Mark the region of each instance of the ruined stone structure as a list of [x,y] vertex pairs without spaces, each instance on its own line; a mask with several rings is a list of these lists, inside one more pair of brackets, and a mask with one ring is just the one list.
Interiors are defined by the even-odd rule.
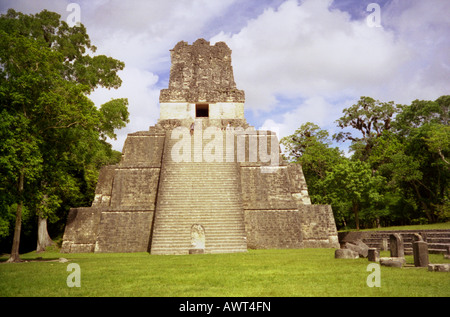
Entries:
[[172,63],[168,89],[160,90],[160,120],[148,130],[129,134],[124,144],[121,161],[118,165],[102,167],[97,185],[95,199],[91,207],[70,209],[61,252],[149,252],[153,254],[178,254],[244,252],[249,248],[272,248],[339,247],[334,217],[330,205],[311,205],[301,165],[284,162],[281,158],[277,136],[272,131],[257,131],[247,123],[244,114],[244,91],[236,89],[231,62],[231,51],[223,41],[212,45],[201,38],[191,45],[180,41],[171,52]]

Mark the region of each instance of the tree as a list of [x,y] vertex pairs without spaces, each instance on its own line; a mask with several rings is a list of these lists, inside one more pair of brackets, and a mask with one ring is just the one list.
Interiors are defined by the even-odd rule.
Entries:
[[[41,218],[46,219],[52,215],[61,202],[56,188],[73,188],[73,179],[69,172],[75,168],[84,169],[94,156],[92,146],[104,141],[106,137],[115,137],[114,129],[121,128],[128,122],[127,99],[113,100],[97,109],[88,96],[96,87],[117,88],[122,84],[117,72],[124,68],[123,62],[102,55],[90,56],[97,49],[91,44],[84,25],[69,27],[66,22],[60,20],[60,15],[45,10],[35,15],[25,15],[11,9],[0,17],[0,86],[1,108],[0,137],[5,141],[0,147],[0,158],[2,165],[1,176],[6,188],[1,197],[5,206],[17,203],[16,221],[14,239],[9,262],[19,261],[19,248],[22,208],[25,203]],[[82,153],[80,149],[88,149]]]
[[325,130],[320,129],[315,123],[307,122],[298,129],[292,135],[282,138],[280,142],[284,145],[289,161],[301,164],[305,178],[308,184],[309,194],[313,203],[324,203],[324,198],[327,193],[327,188],[324,187],[322,181],[330,170],[337,164],[341,162],[343,158],[343,154],[337,147],[333,148],[330,147],[332,143],[329,137],[329,133]]
[[332,188],[333,190],[329,192],[328,196],[331,202],[338,205],[346,202],[350,202],[355,221],[356,229],[359,230],[360,226],[359,215],[361,210],[364,205],[368,206],[373,202],[380,200],[380,196],[377,190],[384,181],[382,177],[372,175],[371,169],[368,163],[357,160],[349,160],[347,159],[334,166],[332,170],[327,175],[324,182],[328,188]]
[[381,102],[370,97],[366,97],[362,96],[358,102],[350,107],[343,110],[344,115],[336,121],[337,125],[343,129],[350,127],[357,130],[362,136],[356,136],[349,132],[340,132],[334,135],[333,138],[338,141],[343,141],[348,140],[352,141],[352,148],[357,156],[362,160],[366,160],[370,156],[370,152],[373,146],[374,140],[382,135],[383,131],[390,130],[393,117],[399,110],[401,106],[399,105],[395,105],[393,101],[389,102]]
[[411,105],[403,106],[401,111],[397,116],[393,126],[397,135],[404,147],[401,158],[397,160],[394,175],[398,181],[402,176],[404,189],[409,188],[417,205],[421,207],[428,222],[434,222],[448,219],[449,201],[449,188],[450,171],[447,159],[450,151],[449,144],[449,132],[448,121],[450,102],[450,96],[442,96],[434,101],[418,100],[413,101]]

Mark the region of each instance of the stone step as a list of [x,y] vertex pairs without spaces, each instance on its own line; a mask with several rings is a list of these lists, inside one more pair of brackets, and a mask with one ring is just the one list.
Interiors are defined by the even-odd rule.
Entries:
[[181,212],[180,209],[188,211],[193,211],[197,210],[201,211],[205,210],[214,211],[228,211],[232,210],[236,208],[241,208],[242,205],[240,201],[234,200],[231,198],[228,200],[223,198],[222,200],[212,199],[208,200],[206,197],[201,200],[196,197],[192,197],[180,196],[179,200],[175,200],[172,195],[171,197],[159,197],[160,200],[157,206],[159,208],[171,207],[175,211]]
[[228,210],[228,209],[242,206],[240,202],[232,197],[228,198],[224,197],[220,200],[213,197],[208,198],[200,193],[197,197],[179,195],[178,198],[175,196],[171,196],[169,197],[161,195],[159,198],[160,200],[157,206],[159,207],[170,206],[177,206],[187,210],[195,210],[199,208],[202,210],[204,209],[213,210]]
[[[237,247],[243,244],[242,239],[236,240],[230,239],[230,237],[222,236],[215,237],[208,237],[205,242],[205,247],[217,245],[226,246],[233,246]],[[177,237],[173,237],[173,239],[158,239],[159,244],[159,248],[167,248],[167,246],[177,246],[192,247],[190,237],[187,237],[184,239]]]
[[[179,226],[162,226],[153,232],[163,234],[165,234],[154,238],[154,240],[169,238],[169,237],[175,239],[185,237],[191,237],[191,226],[186,227],[186,226],[181,227]],[[231,228],[224,227],[219,230],[219,228],[216,228],[206,225],[205,233],[206,237],[219,236],[227,236],[232,237],[237,233],[242,233],[245,231],[244,228],[235,228],[229,227]],[[240,240],[243,237],[238,237],[234,236],[235,238]]]
[[[219,206],[221,202],[237,202],[239,198],[234,196],[232,191],[222,191],[209,189],[208,191],[197,190],[191,193],[186,193],[186,187],[183,193],[181,188],[164,187],[165,192],[160,194],[158,198],[163,199],[170,201],[179,201],[184,202],[185,205],[187,201],[194,203],[197,202],[211,202],[207,205],[211,207]],[[166,192],[170,190],[170,193]],[[218,196],[220,192],[221,196]]]
[[[181,216],[176,218],[179,220],[174,220],[173,217],[161,216],[154,219],[156,220],[165,222],[165,224],[180,223],[182,224],[186,222],[195,222],[212,223],[212,224],[216,223],[219,225],[223,225],[229,223],[229,224],[241,221],[244,219],[241,217],[232,217],[234,218],[228,217],[197,217]],[[193,224],[187,224],[191,226]]]
[[[191,246],[191,239],[190,235],[180,235],[175,236],[168,236],[155,238],[152,242],[154,243],[157,242],[159,247],[165,247],[168,245],[179,245],[179,244]],[[233,236],[219,235],[210,235],[206,237],[205,242],[206,245],[215,244],[240,244],[244,242],[244,239],[233,238]]]
[[[166,188],[180,189],[181,188],[188,188],[194,190],[207,190],[216,191],[219,189],[226,189],[226,193],[236,188],[225,179],[222,182],[222,187],[218,182],[209,184],[207,179],[200,180],[200,179],[196,181],[192,179],[188,179],[181,181],[174,181],[173,179],[161,178],[165,183],[163,186]],[[235,179],[234,183],[238,182]]]
[[428,245],[428,249],[429,253],[445,253],[447,246],[450,246],[450,230],[404,230],[382,231],[369,231],[357,233],[351,233],[351,235],[355,235],[355,238],[359,238],[370,247],[382,249],[383,245],[383,240],[386,240],[388,249],[389,249],[389,236],[394,233],[397,233],[401,235],[404,245],[405,254],[412,254],[412,244],[414,240],[414,234],[417,233],[421,234],[424,240]]
[[198,221],[194,221],[190,223],[189,222],[183,223],[168,223],[162,224],[153,232],[157,233],[161,233],[168,234],[178,232],[187,232],[187,234],[191,234],[190,233],[191,226],[195,224],[199,224],[203,226],[208,232],[213,233],[224,233],[224,234],[240,232],[245,232],[244,228],[239,228],[239,222],[232,224],[233,223],[226,224],[228,225],[223,224],[215,227],[213,223],[202,222]]
[[235,220],[242,220],[243,216],[233,213],[216,213],[212,212],[208,214],[204,213],[202,214],[193,212],[191,213],[187,213],[173,212],[167,211],[167,213],[165,212],[158,215],[154,218],[160,220],[175,221],[175,219],[180,219],[177,221],[196,221],[194,220],[202,221],[206,221],[208,220],[214,222],[226,221]]
[[159,195],[155,219],[155,228],[152,240],[151,249],[151,254],[188,254],[191,247],[191,229],[194,224],[202,225],[204,232],[206,253],[235,252],[243,252],[247,250],[243,217],[242,202],[238,192],[240,184],[240,177],[237,170],[238,166],[234,163],[181,163],[171,162],[171,158],[164,157],[168,160],[161,174]]
[[[189,254],[189,251],[185,248],[175,249],[171,248],[167,248],[165,249],[155,249],[154,251],[150,252],[155,255],[180,255]],[[239,248],[241,249],[233,248],[223,248],[217,249],[219,248],[216,248],[212,249],[207,249],[203,252],[206,254],[213,254],[230,253],[247,252],[247,249]]]
[[206,216],[216,216],[222,214],[234,213],[241,214],[238,210],[242,209],[242,203],[235,201],[222,201],[220,207],[212,204],[208,204],[208,201],[199,202],[186,200],[185,202],[179,201],[175,201],[171,200],[165,201],[161,199],[160,203],[158,203],[157,207],[162,209],[173,214],[173,216],[179,216],[183,214],[189,214],[191,213],[196,214],[207,213]]
[[[151,253],[156,254],[187,254],[191,246],[191,227],[195,224],[201,224],[204,231],[206,248],[212,247],[208,252],[220,251],[220,244],[228,245],[228,251],[238,250],[246,251],[245,229],[243,221],[243,214],[242,203],[238,192],[240,184],[240,177],[237,170],[238,166],[235,162],[174,162],[171,156],[172,146],[180,140],[172,140],[167,141],[163,158],[165,162],[160,179],[158,202],[155,217],[155,228],[152,240]],[[209,141],[198,144],[192,139],[190,148],[191,152],[190,158],[194,161],[196,152],[204,154],[203,148]]]
[[176,216],[172,217],[166,216],[156,217],[155,220],[161,221],[161,225],[178,225],[176,224],[183,225],[185,228],[190,227],[196,222],[202,222],[199,224],[210,224],[216,226],[222,226],[239,223],[242,223],[244,217],[229,217],[223,216],[213,217],[209,216],[197,217],[184,216],[180,215],[179,217]]

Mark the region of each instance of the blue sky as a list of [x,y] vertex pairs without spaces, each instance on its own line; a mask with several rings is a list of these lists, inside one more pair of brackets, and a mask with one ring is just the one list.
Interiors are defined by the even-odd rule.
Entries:
[[[99,54],[104,54],[126,62],[125,70],[120,74],[123,81],[122,87],[112,91],[99,89],[92,94],[92,99],[98,106],[112,98],[125,97],[129,99],[130,124],[118,132],[118,140],[110,140],[114,148],[121,151],[127,134],[146,129],[157,122],[159,115],[159,90],[167,87],[170,67],[170,51],[178,41],[186,41],[191,44],[200,37],[212,42],[225,41],[232,50],[232,61],[237,87],[246,93],[245,113],[248,122],[257,128],[262,127],[276,131],[282,137],[291,134],[303,123],[310,121],[329,131],[330,135],[339,131],[334,122],[342,115],[343,109],[352,105],[362,96],[370,96],[379,100],[407,104],[416,99],[432,100],[449,93],[450,81],[450,0],[384,0],[380,1],[356,0],[169,0],[162,1],[144,0],[125,1],[115,0],[68,1],[63,0],[2,0],[0,7],[2,14],[10,7],[25,13],[36,13],[44,9],[59,12],[64,20],[71,14],[67,10],[68,3],[80,4],[80,18]],[[380,9],[379,28],[367,22],[374,10],[367,11],[368,4],[376,4]],[[344,149],[349,145],[339,145]]]

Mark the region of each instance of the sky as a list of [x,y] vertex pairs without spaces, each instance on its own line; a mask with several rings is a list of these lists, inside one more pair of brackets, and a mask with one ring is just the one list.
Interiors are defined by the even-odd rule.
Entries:
[[[277,132],[279,138],[293,134],[303,123],[313,122],[332,135],[340,131],[335,122],[343,115],[342,110],[356,103],[361,96],[369,96],[383,102],[391,101],[402,104],[410,104],[414,99],[433,100],[450,92],[450,1],[446,0],[334,0],[132,0],[128,1],[114,0],[0,0],[0,13],[5,13],[9,7],[27,14],[36,14],[44,9],[60,13],[61,19],[71,22],[79,18],[97,49],[96,54],[102,54],[124,61],[125,69],[119,73],[123,83],[118,90],[97,89],[90,96],[97,106],[114,98],[129,98],[130,121],[126,128],[117,131],[117,140],[109,140],[115,150],[121,151],[127,134],[148,129],[157,122],[159,115],[159,91],[168,87],[170,68],[170,50],[180,41],[192,43],[201,37],[213,44],[223,40],[232,50],[232,64],[237,88],[246,91],[245,114],[248,123],[258,129],[267,129]],[[348,144],[334,144],[346,151]],[[79,11],[72,8],[74,3],[79,5]]]

